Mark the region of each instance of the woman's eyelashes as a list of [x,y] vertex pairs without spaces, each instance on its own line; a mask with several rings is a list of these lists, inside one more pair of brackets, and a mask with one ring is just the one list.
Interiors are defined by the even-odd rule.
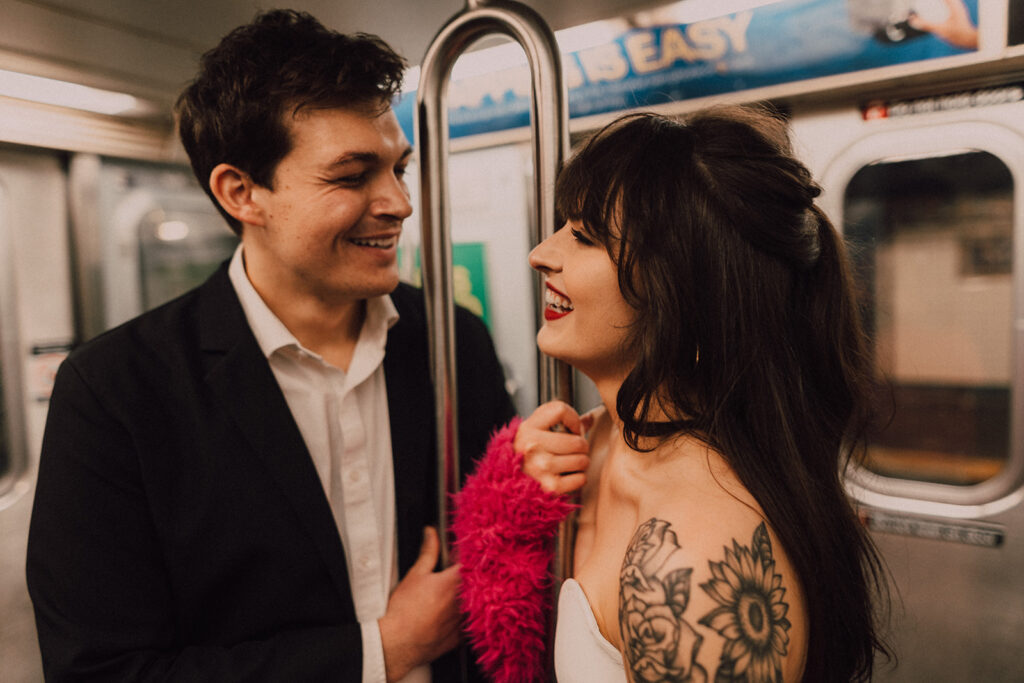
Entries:
[[578,242],[583,245],[588,246],[592,246],[594,243],[587,235],[578,229],[573,228],[570,231],[571,236]]

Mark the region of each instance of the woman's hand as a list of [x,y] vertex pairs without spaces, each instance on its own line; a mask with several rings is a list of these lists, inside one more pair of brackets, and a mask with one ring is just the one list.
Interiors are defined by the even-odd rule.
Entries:
[[523,455],[523,471],[538,482],[545,491],[560,494],[570,493],[583,487],[586,481],[586,471],[590,463],[588,442],[583,435],[590,427],[593,419],[591,415],[581,416],[569,405],[560,401],[552,401],[539,406],[532,415],[520,424],[513,445],[515,451]]

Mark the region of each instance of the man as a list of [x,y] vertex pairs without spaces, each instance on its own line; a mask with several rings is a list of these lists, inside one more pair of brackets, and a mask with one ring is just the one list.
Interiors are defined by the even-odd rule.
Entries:
[[[430,681],[428,664],[453,648],[458,640],[457,567],[434,572],[439,546],[436,524],[434,415],[421,295],[398,281],[395,245],[411,207],[403,175],[412,151],[388,105],[400,84],[405,62],[374,36],[335,34],[308,15],[275,10],[232,32],[204,57],[200,74],[178,100],[181,136],[199,180],[242,240],[234,258],[197,289],[76,349],[58,372],[46,429],[29,541],[27,572],[48,680],[315,681]],[[456,319],[460,358],[460,437],[464,454],[481,453],[490,432],[513,414],[489,337],[479,320],[461,310]],[[434,683],[458,680],[438,661]]]

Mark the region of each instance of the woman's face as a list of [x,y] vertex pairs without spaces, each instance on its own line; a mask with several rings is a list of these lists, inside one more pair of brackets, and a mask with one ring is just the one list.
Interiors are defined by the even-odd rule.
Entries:
[[632,368],[631,354],[624,348],[636,311],[626,303],[619,289],[616,266],[603,245],[589,238],[579,223],[570,221],[532,251],[529,259],[532,267],[544,274],[545,288],[544,323],[537,337],[538,346],[546,354],[569,363],[594,379],[625,375]]

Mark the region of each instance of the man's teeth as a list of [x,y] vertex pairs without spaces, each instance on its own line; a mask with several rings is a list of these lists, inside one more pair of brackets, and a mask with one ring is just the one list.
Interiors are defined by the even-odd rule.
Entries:
[[392,247],[396,243],[397,239],[396,237],[387,237],[389,238],[375,239],[365,239],[353,238],[349,241],[357,245],[384,249]]
[[569,300],[550,289],[545,289],[545,304],[561,312],[572,311],[573,307]]

